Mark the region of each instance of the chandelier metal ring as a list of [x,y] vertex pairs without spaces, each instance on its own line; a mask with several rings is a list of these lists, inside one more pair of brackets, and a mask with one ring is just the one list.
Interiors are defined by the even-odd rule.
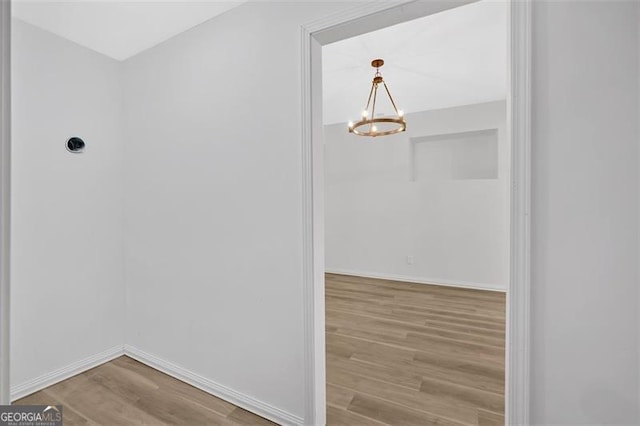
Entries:
[[[373,137],[390,135],[400,133],[406,130],[406,123],[403,117],[396,118],[383,117],[379,118],[362,120],[355,123],[349,128],[349,132],[353,133],[360,136],[369,136]],[[384,131],[372,130],[376,123],[393,123],[398,124],[398,127],[393,129]],[[357,130],[360,128],[369,125],[369,131],[365,131]]]

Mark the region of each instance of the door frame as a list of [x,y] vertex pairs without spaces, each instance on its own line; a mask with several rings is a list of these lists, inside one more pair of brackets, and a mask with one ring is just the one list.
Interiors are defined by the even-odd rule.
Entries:
[[[394,2],[370,2],[301,26],[301,79],[303,227],[303,293],[305,376],[305,425],[324,425],[326,421],[325,322],[324,293],[324,169],[322,127],[322,60],[321,49],[323,45],[470,3],[477,0],[402,0]],[[510,229],[510,277],[507,294],[506,322],[505,423],[509,425],[529,425],[530,353],[530,221],[531,179],[531,0],[508,0],[509,4],[508,33],[508,48],[509,70],[508,74],[507,119],[511,142]]]
[[10,329],[10,252],[10,187],[11,147],[10,137],[11,133],[11,97],[10,92],[11,88],[10,77],[11,43],[10,39],[11,29],[11,0],[0,0],[0,405],[10,404],[10,341],[9,337]]

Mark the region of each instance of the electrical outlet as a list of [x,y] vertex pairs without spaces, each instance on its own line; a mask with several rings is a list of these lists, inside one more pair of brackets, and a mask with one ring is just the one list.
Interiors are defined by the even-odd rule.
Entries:
[[414,256],[410,255],[408,255],[406,259],[408,265],[413,265],[414,263]]

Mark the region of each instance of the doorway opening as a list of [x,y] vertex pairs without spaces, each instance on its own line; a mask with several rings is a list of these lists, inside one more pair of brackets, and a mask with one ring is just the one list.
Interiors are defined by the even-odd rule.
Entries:
[[[443,92],[426,100],[430,89],[417,87],[401,71],[393,77],[393,47],[385,76],[400,108],[405,109],[408,130],[403,134],[367,140],[348,134],[346,122],[363,108],[349,105],[367,100],[343,88],[324,93],[325,104],[333,95],[352,111],[349,116],[336,101],[323,112],[322,91],[328,68],[364,92],[367,84],[368,62],[359,56],[381,57],[379,41],[367,38],[405,25],[419,25],[418,20],[454,16],[489,3],[464,1],[451,3],[435,2],[409,2],[397,7],[355,10],[350,17],[335,17],[303,27],[303,101],[307,196],[305,207],[307,262],[306,274],[307,358],[307,415],[322,424],[328,404],[329,415],[363,415],[371,421],[384,421],[384,410],[404,410],[405,415],[428,415],[419,406],[430,398],[445,411],[439,397],[456,406],[460,402],[450,395],[470,385],[491,398],[475,403],[489,405],[486,415],[496,422],[524,423],[528,415],[527,389],[528,355],[528,131],[528,3],[488,4],[504,8],[502,79],[505,95],[446,103]],[[493,378],[486,382],[460,383],[477,373],[459,373],[458,383],[445,383],[458,366],[472,370],[483,363],[464,363],[472,357],[494,356]],[[458,307],[452,314],[434,304],[418,306],[420,298],[477,305],[476,315]],[[400,371],[393,361],[410,365],[416,356],[434,374]],[[501,213],[493,233],[489,222],[479,223],[479,217],[496,218],[472,205],[475,201]],[[419,347],[439,345],[443,354],[457,352],[463,357],[456,362]],[[438,73],[398,63],[399,70],[433,78]],[[402,105],[403,84],[414,89],[408,104],[422,99],[406,109]],[[468,275],[487,279],[463,279],[460,264],[476,270]],[[386,35],[391,45],[404,46],[405,38]],[[444,230],[435,210],[439,209],[450,226]],[[479,195],[487,183],[496,198]],[[474,225],[460,212],[476,212]],[[414,339],[419,349],[406,347],[406,339]],[[332,50],[350,64],[331,59]],[[431,210],[417,208],[420,200],[432,206]],[[426,395],[403,394],[413,387]],[[451,362],[451,372],[434,363]],[[478,258],[499,254],[492,262]],[[391,383],[390,390],[380,390],[383,382]],[[400,299],[404,305],[396,306],[388,299]],[[470,241],[486,231],[483,241]],[[402,61],[402,49],[398,47],[397,63]],[[366,77],[352,78],[355,69]],[[459,189],[480,192],[454,194]],[[487,70],[482,63],[475,77]],[[433,418],[454,419],[444,413]],[[461,398],[475,399],[472,391]],[[468,351],[471,347],[479,348],[481,354]],[[482,410],[468,416],[484,416]],[[374,411],[383,417],[366,416]],[[439,82],[444,92],[447,82]],[[471,340],[460,343],[460,336]],[[399,317],[402,312],[413,319]]]

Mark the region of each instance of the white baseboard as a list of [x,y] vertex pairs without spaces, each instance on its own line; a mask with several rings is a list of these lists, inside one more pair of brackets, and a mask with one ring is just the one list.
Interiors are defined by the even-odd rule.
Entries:
[[427,279],[408,276],[380,273],[376,273],[360,271],[328,268],[324,271],[327,273],[378,279],[382,279],[415,283],[421,284],[445,286],[493,291],[502,292],[506,292],[506,289],[498,285],[460,281],[447,280],[434,278],[435,279]]
[[23,383],[11,387],[11,402],[38,391],[66,379],[98,366],[102,364],[125,354],[122,345],[118,345],[99,353],[73,363]]
[[185,369],[172,363],[145,352],[129,345],[119,345],[109,349],[18,385],[11,387],[11,402],[52,385],[112,360],[122,355],[126,355],[151,367],[213,395],[270,420],[283,425],[302,425],[304,422],[302,418],[247,395],[236,391]]
[[124,354],[140,362],[197,388],[270,420],[282,425],[302,425],[305,421],[300,417],[252,397],[229,388],[160,358],[129,345],[124,345]]

